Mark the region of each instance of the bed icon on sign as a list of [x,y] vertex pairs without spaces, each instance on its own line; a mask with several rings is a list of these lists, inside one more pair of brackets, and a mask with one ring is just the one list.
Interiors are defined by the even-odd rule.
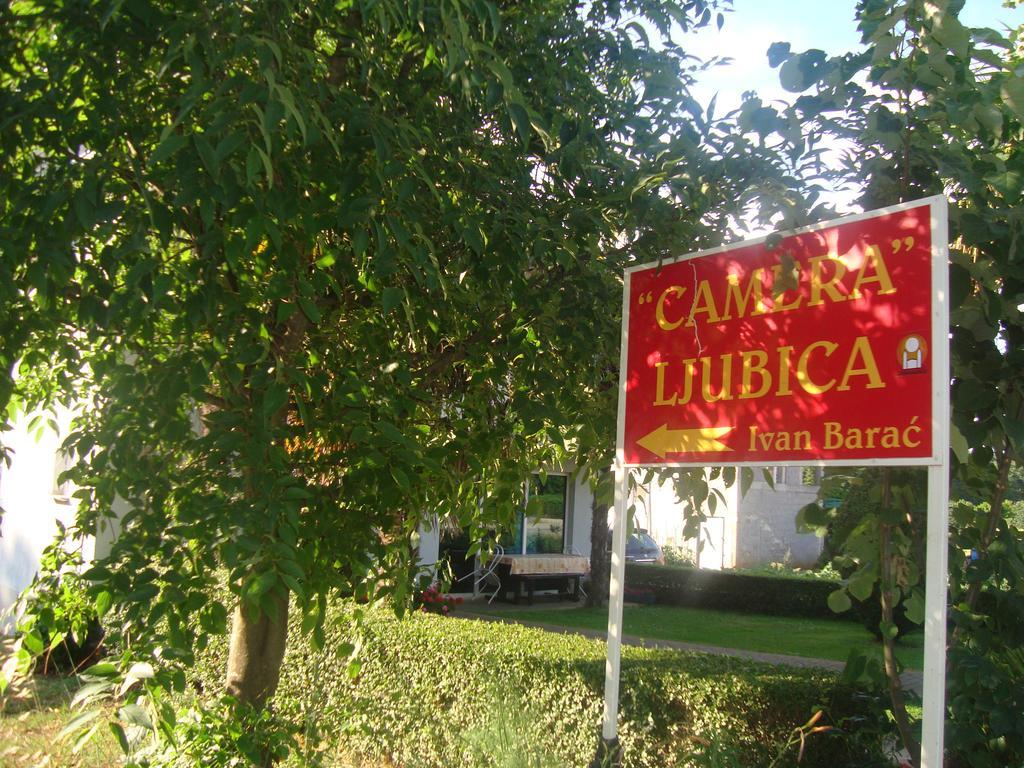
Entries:
[[900,373],[907,374],[923,373],[926,369],[925,364],[927,353],[927,344],[921,335],[912,334],[902,339],[898,346],[898,356]]

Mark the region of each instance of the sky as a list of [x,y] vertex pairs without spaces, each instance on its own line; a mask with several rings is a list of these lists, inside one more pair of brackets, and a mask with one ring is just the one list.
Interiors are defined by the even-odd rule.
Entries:
[[[698,101],[705,104],[717,91],[719,108],[739,106],[742,91],[755,89],[764,101],[791,97],[778,84],[777,70],[768,66],[766,56],[768,46],[777,41],[789,42],[795,52],[817,47],[831,54],[838,54],[859,47],[859,36],[854,19],[855,0],[733,0],[734,12],[727,14],[722,30],[706,29],[680,40],[688,52],[703,58],[718,55],[728,55],[734,60],[731,65],[719,67],[701,77],[702,82],[695,91]],[[1001,29],[1004,24],[1016,26],[1024,22],[1024,7],[1012,10],[1002,7],[1002,0],[967,0],[960,17],[967,26],[984,26]]]
[[[702,72],[692,92],[699,103],[707,105],[717,93],[716,114],[721,115],[740,106],[742,92],[753,90],[766,102],[791,101],[796,97],[779,86],[778,71],[767,64],[767,51],[772,42],[789,42],[794,52],[819,47],[831,56],[860,48],[860,39],[854,18],[856,0],[733,0],[734,11],[726,14],[723,29],[705,28],[677,40],[687,52],[706,60],[714,56],[729,56],[733,62]],[[993,28],[1003,32],[1006,26],[1018,26],[1024,22],[1024,8],[1010,9],[1002,7],[1002,0],[967,0],[959,18],[967,26]],[[827,192],[825,198],[841,212],[857,210],[855,189]],[[761,233],[746,222],[742,225],[753,234]]]

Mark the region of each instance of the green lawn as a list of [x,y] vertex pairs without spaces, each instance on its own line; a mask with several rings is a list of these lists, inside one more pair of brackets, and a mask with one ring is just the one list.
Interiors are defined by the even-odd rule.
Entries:
[[[60,738],[60,733],[76,711],[69,709],[69,701],[80,684],[77,678],[36,676],[19,681],[0,698],[0,768],[110,768],[121,764],[123,755],[112,734],[106,727],[101,727],[96,737],[77,753],[73,752],[73,738]],[[391,762],[383,758],[364,758],[350,753],[340,746],[331,745],[322,756],[324,768],[395,768]],[[300,763],[291,757],[281,768],[296,768]],[[0,664],[4,657],[4,644],[0,641]]]
[[[871,649],[880,654],[881,647],[867,630],[857,623],[849,621],[766,616],[700,609],[664,606],[628,606],[624,607],[624,630],[627,634],[649,639],[662,639],[762,652],[845,661],[853,648]],[[603,630],[607,628],[607,609],[528,610],[504,611],[494,607],[479,611],[512,620],[536,622],[567,627]],[[918,632],[902,640],[897,646],[897,655],[905,666],[912,669],[922,669],[923,634]]]

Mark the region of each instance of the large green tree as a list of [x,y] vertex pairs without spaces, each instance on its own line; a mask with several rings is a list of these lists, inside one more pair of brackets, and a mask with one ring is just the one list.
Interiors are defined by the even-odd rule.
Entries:
[[[125,661],[157,657],[156,682],[180,687],[180,667],[212,632],[232,631],[227,688],[240,702],[260,708],[274,693],[292,609],[317,640],[329,598],[346,594],[405,599],[414,568],[417,527],[436,516],[452,516],[479,538],[516,513],[527,471],[547,461],[605,462],[611,443],[621,267],[631,259],[652,260],[717,242],[729,216],[741,214],[758,183],[785,190],[781,160],[704,111],[687,93],[693,66],[668,33],[710,23],[719,4],[705,0],[571,3],[551,0],[501,4],[484,0],[255,2],[41,0],[3,4],[0,31],[0,404],[35,410],[63,400],[82,409],[66,448],[78,458],[79,516],[69,536],[87,535],[123,508],[114,551],[87,572],[88,596],[123,628]],[[232,597],[227,603],[209,598],[225,577]]]
[[[967,28],[959,19],[964,0],[861,0],[856,10],[864,47],[861,52],[830,58],[821,51],[790,52],[788,44],[775,44],[768,55],[786,87],[799,94],[792,111],[814,140],[829,137],[841,144],[843,161],[829,177],[863,185],[862,205],[871,208],[940,193],[950,201],[950,270],[953,472],[960,486],[987,503],[981,507],[963,504],[954,507],[950,550],[952,619],[954,624],[949,651],[947,740],[951,764],[983,767],[1021,763],[1024,745],[1016,714],[1024,704],[1024,601],[1024,533],[1008,519],[1006,502],[1012,468],[1024,459],[1024,255],[1021,244],[1024,183],[1024,81],[1020,73],[1019,33]],[[909,752],[916,757],[917,741],[907,713],[891,646],[895,636],[894,611],[903,602],[911,616],[922,617],[924,505],[919,474],[884,470],[868,494],[875,513],[846,533],[843,562],[852,571],[847,590],[856,600],[881,595],[886,674],[892,709]],[[823,527],[830,517],[823,509],[810,509],[804,519]],[[849,598],[837,593],[835,607],[849,606]]]

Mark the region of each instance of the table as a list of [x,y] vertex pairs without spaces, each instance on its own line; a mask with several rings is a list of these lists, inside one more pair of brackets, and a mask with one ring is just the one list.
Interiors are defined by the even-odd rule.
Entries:
[[559,599],[570,597],[574,600],[578,600],[580,596],[580,579],[590,571],[589,559],[583,556],[567,554],[514,554],[503,554],[497,558],[496,574],[500,580],[499,593],[504,596],[511,590],[514,596],[514,601],[518,603],[525,587],[528,604],[532,604],[534,591],[539,582],[564,582],[566,590],[559,589]]

